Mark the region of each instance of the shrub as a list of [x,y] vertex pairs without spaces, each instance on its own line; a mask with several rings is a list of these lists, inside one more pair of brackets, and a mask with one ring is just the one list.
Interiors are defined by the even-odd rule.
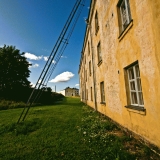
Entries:
[[22,108],[26,105],[25,104],[24,102],[19,102],[7,100],[0,100],[0,110],[4,110],[18,108]]

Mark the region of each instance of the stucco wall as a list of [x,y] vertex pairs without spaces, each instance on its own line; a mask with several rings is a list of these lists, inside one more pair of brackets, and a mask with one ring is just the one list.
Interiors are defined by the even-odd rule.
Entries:
[[[98,111],[106,115],[123,126],[140,135],[152,143],[160,147],[160,139],[159,135],[160,131],[160,99],[159,101],[160,93],[160,85],[159,81],[160,77],[160,53],[159,55],[160,47],[160,1],[152,0],[154,1],[146,0],[138,0],[130,1],[131,14],[133,21],[129,26],[125,33],[119,39],[119,28],[117,10],[117,0],[97,0],[95,6],[96,7],[91,7],[92,11],[89,19],[90,25],[88,25],[88,34],[86,34],[85,43],[83,50],[83,54],[79,73],[80,75],[81,95],[82,97],[82,91],[86,92],[88,89],[88,100],[84,95],[83,101],[95,109],[95,101],[97,106]],[[141,112],[125,108],[127,104],[127,100],[124,68],[136,61],[138,61],[140,71],[141,81],[144,103],[144,108],[146,109],[146,113]],[[104,81],[106,104],[101,104],[100,82]],[[97,46],[100,40],[101,44],[102,58],[102,64],[98,66],[97,51]],[[98,12],[99,28],[97,35],[95,35],[95,27],[94,16],[96,11]],[[89,61],[91,61],[94,66],[91,76],[89,76]],[[88,49],[87,42],[92,42],[90,55],[88,55]],[[93,87],[93,99],[91,102],[91,98],[90,87]],[[85,70],[87,70],[87,81],[85,81]],[[83,61],[86,55],[86,63]],[[95,79],[93,77],[95,73]],[[95,83],[95,89],[94,86],[94,81]]]

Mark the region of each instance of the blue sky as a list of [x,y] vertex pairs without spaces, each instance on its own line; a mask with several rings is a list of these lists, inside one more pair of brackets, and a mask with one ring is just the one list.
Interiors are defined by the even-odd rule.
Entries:
[[[47,56],[49,56],[58,37],[76,1],[77,0],[14,0],[1,0],[0,3],[0,47],[4,46],[4,44],[9,45],[13,45],[22,52],[25,52],[25,56],[27,57],[29,62],[32,63],[31,72],[29,80],[34,84],[36,83],[43,68],[46,62]],[[62,57],[56,67],[52,75],[48,86],[54,90],[56,85],[57,92],[67,87],[75,87],[76,84],[79,84],[79,79],[78,70],[81,53],[84,37],[86,25],[84,20],[88,15],[90,3],[90,0],[86,0],[85,5],[82,12],[68,45]],[[65,82],[58,82],[63,81]]]

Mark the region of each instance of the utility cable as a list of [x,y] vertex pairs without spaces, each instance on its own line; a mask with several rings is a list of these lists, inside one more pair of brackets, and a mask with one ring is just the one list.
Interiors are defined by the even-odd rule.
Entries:
[[[35,102],[43,90],[42,91],[41,87],[47,85],[48,81],[52,74],[54,70],[64,51],[68,43],[68,40],[66,44],[65,42],[61,49],[61,52],[59,52],[57,57],[55,57],[61,45],[68,30],[72,21],[74,18],[77,12],[79,13],[78,11],[79,7],[81,11],[81,7],[78,6],[82,6],[81,3],[84,3],[84,0],[77,0],[73,8],[61,33],[47,61],[41,73],[33,90],[19,118],[17,123],[19,123],[21,120],[21,118],[23,122],[24,121],[32,104]],[[53,65],[52,63],[55,58],[58,61]],[[68,33],[72,33],[74,28],[73,29]],[[69,34],[68,39],[70,38],[71,34]],[[76,22],[78,20],[77,18]],[[24,113],[24,117],[23,115]],[[46,78],[47,77],[49,78]]]

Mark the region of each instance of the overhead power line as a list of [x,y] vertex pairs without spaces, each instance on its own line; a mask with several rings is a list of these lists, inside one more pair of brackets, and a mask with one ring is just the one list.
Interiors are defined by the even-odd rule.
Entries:
[[69,40],[72,34],[82,10],[85,3],[85,0],[77,0],[66,22],[55,44],[47,61],[40,75],[32,92],[26,104],[21,113],[17,123],[21,122],[19,121],[24,121],[28,113],[31,106],[34,102],[37,102],[41,95],[50,78],[60,59],[69,42]]

